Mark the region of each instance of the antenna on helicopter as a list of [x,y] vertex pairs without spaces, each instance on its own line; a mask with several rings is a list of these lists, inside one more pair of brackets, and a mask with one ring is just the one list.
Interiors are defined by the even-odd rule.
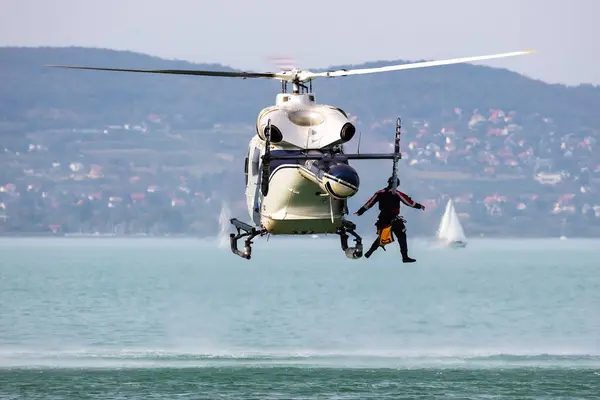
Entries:
[[392,174],[392,193],[395,193],[397,189],[397,166],[398,160],[401,156],[400,151],[400,147],[401,125],[401,118],[398,116],[396,126],[396,131],[394,143],[393,165]]
[[261,190],[263,197],[267,196],[269,189],[270,166],[271,156],[270,150],[271,144],[271,121],[269,118],[265,129],[265,152],[262,157],[261,172],[262,172],[261,179]]

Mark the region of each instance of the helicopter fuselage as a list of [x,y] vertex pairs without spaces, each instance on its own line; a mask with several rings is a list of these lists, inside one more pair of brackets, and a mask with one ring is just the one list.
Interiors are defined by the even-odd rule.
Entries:
[[[262,110],[256,122],[256,133],[249,143],[247,156],[245,160],[246,188],[246,198],[249,215],[254,225],[272,234],[313,234],[336,233],[342,224],[343,216],[348,213],[346,201],[358,191],[360,183],[358,174],[346,161],[303,159],[301,154],[343,154],[343,144],[351,140],[355,133],[355,127],[343,111],[335,107],[315,104],[312,93],[295,94],[283,93],[278,95],[276,105]],[[285,155],[299,156],[296,160],[270,161],[269,193],[264,197],[261,191],[261,171],[266,141],[265,130],[270,120],[270,152],[272,156]]]

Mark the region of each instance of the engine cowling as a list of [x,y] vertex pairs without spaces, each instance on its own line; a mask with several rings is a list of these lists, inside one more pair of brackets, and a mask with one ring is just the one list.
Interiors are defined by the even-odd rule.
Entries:
[[356,129],[352,123],[348,122],[342,126],[342,128],[340,132],[340,136],[341,140],[345,143],[351,140],[353,137],[356,131]]
[[359,176],[355,169],[346,164],[338,164],[329,168],[323,175],[322,182],[323,180],[323,185],[328,194],[334,198],[341,200],[348,198],[356,194],[359,188],[360,184]]
[[277,143],[283,142],[301,148],[307,147],[315,149],[326,148],[352,140],[356,132],[356,128],[343,111],[331,106],[314,104],[306,99],[306,95],[287,95],[288,101],[275,106],[265,108],[259,113],[256,123],[256,130],[259,137],[265,141],[264,131],[269,119],[272,128],[271,143]]
[[280,143],[283,139],[283,135],[278,125],[282,125],[280,121],[282,112],[276,107],[271,107],[265,109],[260,113],[256,123],[256,130],[258,135],[262,140],[266,140],[266,131],[267,121],[271,118],[271,136],[270,141],[273,143]]

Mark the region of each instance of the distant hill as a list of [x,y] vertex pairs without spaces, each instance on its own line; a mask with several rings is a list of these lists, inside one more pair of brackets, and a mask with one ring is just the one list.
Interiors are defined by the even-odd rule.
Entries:
[[[74,126],[84,127],[92,124],[140,119],[151,113],[170,117],[187,128],[220,122],[234,122],[253,123],[259,110],[273,103],[280,86],[279,81],[225,78],[151,75],[113,72],[48,69],[44,64],[67,64],[108,67],[147,68],[175,68],[227,70],[233,69],[217,64],[195,64],[183,61],[171,61],[132,52],[72,47],[68,48],[0,48],[0,112],[4,122],[49,124],[55,127]],[[490,109],[517,110],[522,114],[538,113],[551,117],[560,126],[600,127],[600,88],[588,85],[576,87],[546,84],[503,69],[469,65],[453,65],[423,69],[392,72],[370,75],[318,80],[314,82],[317,101],[338,105],[367,123],[400,115],[415,118],[430,118],[458,107],[470,112],[476,108],[483,110]],[[343,65],[330,68],[359,68],[380,66],[405,62],[396,60],[374,62],[358,65]]]
[[[229,202],[235,215],[245,218],[243,161],[259,110],[273,104],[280,87],[279,81],[71,70],[47,68],[45,64],[65,64],[120,68],[233,70],[224,66],[171,61],[132,52],[82,48],[0,48],[0,234],[61,233],[180,234],[210,235],[217,231],[220,201]],[[480,235],[555,236],[566,234],[600,237],[600,87],[551,85],[501,69],[466,64],[315,81],[313,87],[318,102],[339,106],[357,118],[362,151],[384,151],[393,135],[395,117],[403,117],[402,149],[404,156],[399,171],[404,189],[417,200],[427,204],[427,213],[408,213],[411,235],[434,233],[448,197],[453,197],[469,237]],[[348,202],[353,211],[387,180],[392,165],[386,161],[354,162],[361,177],[361,191]],[[358,65],[334,66],[330,69],[375,67],[403,62],[381,61]],[[354,219],[361,229],[372,229],[375,211],[368,218]]]

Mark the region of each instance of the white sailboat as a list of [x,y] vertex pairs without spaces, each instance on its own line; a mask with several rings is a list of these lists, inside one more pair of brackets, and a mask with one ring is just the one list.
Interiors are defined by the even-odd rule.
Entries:
[[450,199],[447,204],[445,211],[437,231],[437,235],[438,243],[445,247],[459,248],[463,248],[467,246],[466,236],[465,235],[461,224],[454,207],[452,200]]
[[562,223],[561,229],[561,233],[560,240],[567,240],[567,236],[565,234],[566,222],[566,218],[563,218]]

